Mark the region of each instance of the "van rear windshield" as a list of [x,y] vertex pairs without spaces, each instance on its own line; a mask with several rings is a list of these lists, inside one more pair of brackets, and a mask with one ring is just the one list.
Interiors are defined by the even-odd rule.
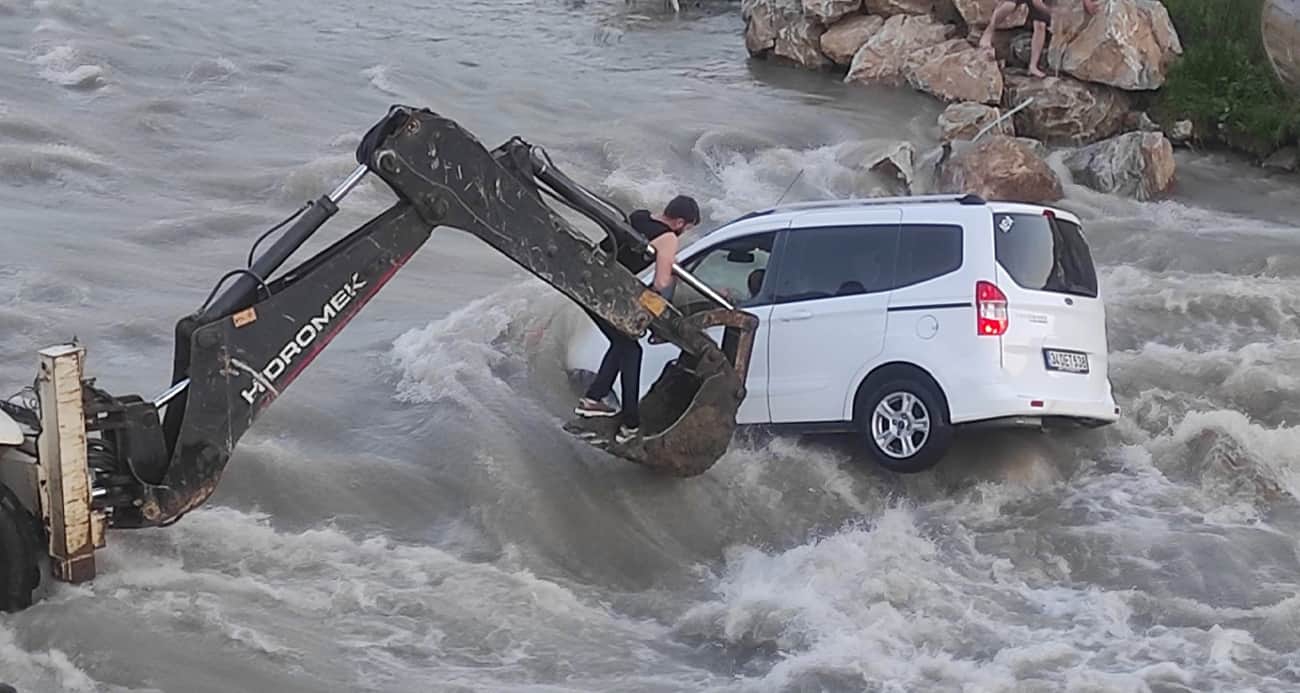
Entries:
[[996,259],[1018,285],[1026,289],[1094,297],[1098,296],[1098,282],[1089,247],[1077,224],[1058,218],[1049,218],[1040,214],[1003,213],[994,215],[994,230]]

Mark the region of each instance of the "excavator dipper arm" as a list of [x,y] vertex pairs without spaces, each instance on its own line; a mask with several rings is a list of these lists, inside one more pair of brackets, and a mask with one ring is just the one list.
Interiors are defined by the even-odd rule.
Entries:
[[[687,316],[639,281],[616,257],[652,257],[653,251],[618,209],[565,177],[541,150],[516,137],[491,151],[454,121],[426,109],[396,106],[365,135],[357,150],[358,168],[340,188],[304,207],[293,225],[247,268],[231,271],[232,285],[177,324],[172,386],[156,399],[111,396],[88,381],[83,388],[88,432],[97,435],[87,449],[96,487],[96,507],[107,514],[109,526],[124,528],[168,525],[205,502],[214,491],[238,441],[270,403],[285,390],[429,238],[438,225],[468,231],[625,334],[638,338],[645,334],[681,347],[682,356],[670,364],[643,401],[644,440],[627,448],[605,447],[615,455],[682,477],[705,472],[727,448],[741,399],[757,318],[718,299],[719,308]],[[266,279],[338,210],[337,203],[369,172],[379,176],[397,195],[396,203],[344,237],[273,280]],[[597,223],[608,235],[603,247],[576,229],[542,199],[551,196]],[[677,277],[716,297],[711,290],[677,267]],[[723,326],[722,344],[712,341],[705,329]]]

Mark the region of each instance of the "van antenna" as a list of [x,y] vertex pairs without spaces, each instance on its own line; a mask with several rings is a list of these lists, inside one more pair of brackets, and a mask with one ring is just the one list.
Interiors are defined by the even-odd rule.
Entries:
[[781,196],[773,206],[779,206],[780,204],[801,176],[805,169],[800,169],[800,170],[784,191]]

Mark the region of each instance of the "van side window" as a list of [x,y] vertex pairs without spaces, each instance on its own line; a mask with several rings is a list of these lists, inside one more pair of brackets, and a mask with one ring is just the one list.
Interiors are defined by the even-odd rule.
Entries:
[[[764,286],[766,271],[776,232],[766,232],[733,239],[703,251],[683,263],[685,269],[733,303],[742,306],[751,305]],[[710,301],[686,283],[678,280],[672,303],[684,312],[692,312],[696,309],[714,307]]]
[[797,229],[789,232],[782,259],[775,299],[781,303],[872,293],[889,290],[894,280],[899,227],[894,225],[853,226]]
[[959,269],[963,262],[963,229],[960,225],[908,224],[903,226],[900,237],[897,274],[894,288],[904,287],[939,277]]

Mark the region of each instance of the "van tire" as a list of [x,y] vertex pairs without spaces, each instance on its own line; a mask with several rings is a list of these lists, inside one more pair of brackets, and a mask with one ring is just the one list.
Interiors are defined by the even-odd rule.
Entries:
[[[860,390],[855,408],[855,425],[862,436],[865,448],[875,462],[893,473],[911,474],[926,471],[941,461],[951,445],[954,430],[950,422],[946,401],[937,385],[921,370],[908,367],[890,366],[869,377]],[[889,431],[895,426],[882,445],[876,439],[876,431]],[[878,412],[883,403],[890,413]],[[919,426],[923,421],[926,425],[924,432]]]
[[33,601],[33,594],[40,582],[40,568],[41,546],[35,519],[23,506],[11,489],[0,483],[0,611],[13,612],[29,607]]

